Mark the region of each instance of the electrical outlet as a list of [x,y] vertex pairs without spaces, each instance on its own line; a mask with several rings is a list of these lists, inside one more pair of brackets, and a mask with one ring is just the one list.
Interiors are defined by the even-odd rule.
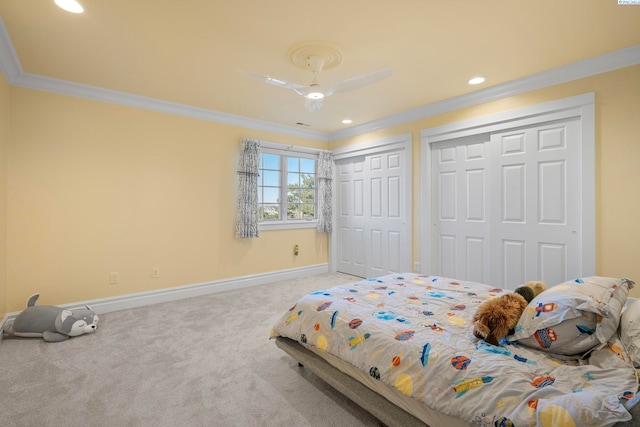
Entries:
[[155,279],[159,278],[159,268],[157,267],[153,267],[151,277]]
[[117,272],[111,272],[109,276],[109,283],[113,285],[119,283],[119,273]]
[[415,263],[414,261],[414,265],[413,269],[415,273],[416,272],[420,273],[421,271],[421,263],[416,261]]

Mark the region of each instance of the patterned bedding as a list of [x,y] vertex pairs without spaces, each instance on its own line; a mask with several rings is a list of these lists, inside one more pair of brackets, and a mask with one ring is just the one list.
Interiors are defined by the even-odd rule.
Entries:
[[405,273],[370,279],[315,292],[302,297],[273,327],[271,337],[283,336],[331,354],[435,410],[461,419],[478,426],[606,426],[632,418],[620,402],[633,396],[638,388],[635,369],[617,334],[583,360],[568,356],[559,356],[514,343],[503,341],[501,346],[492,346],[475,338],[472,333],[472,316],[480,303],[508,291],[483,284],[446,278]]

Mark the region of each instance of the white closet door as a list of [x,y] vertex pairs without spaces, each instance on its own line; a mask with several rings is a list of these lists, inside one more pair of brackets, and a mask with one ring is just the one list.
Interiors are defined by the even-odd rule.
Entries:
[[530,280],[542,280],[549,284],[555,284],[579,276],[582,269],[581,208],[581,140],[579,123],[576,119],[539,125],[466,140],[462,139],[437,143],[432,145],[432,219],[431,264],[435,274],[466,280],[472,280],[512,289]]
[[489,280],[490,244],[489,222],[487,205],[488,185],[489,144],[481,139],[464,142],[457,141],[435,144],[432,153],[434,196],[431,208],[432,218],[435,219],[431,245],[433,249],[432,266],[436,267],[442,276],[485,283]]
[[366,277],[366,256],[364,248],[365,242],[365,161],[365,157],[359,157],[336,162],[337,176],[338,209],[337,218],[337,270],[346,273],[361,277]]
[[406,226],[404,207],[402,201],[405,200],[403,177],[402,171],[404,163],[404,151],[396,151],[367,156],[367,180],[365,202],[365,212],[368,218],[366,230],[368,238],[365,242],[367,261],[366,277],[372,277],[403,271],[402,265],[407,264],[407,260],[400,258],[408,256],[403,254],[403,239],[409,232]]
[[338,237],[337,270],[362,277],[375,277],[394,272],[410,271],[410,225],[407,220],[408,211],[405,176],[404,172],[406,157],[403,149],[360,156],[336,161],[337,177],[337,197],[339,201],[337,208],[337,229]]
[[492,263],[493,277],[502,285],[511,289],[530,280],[541,280],[550,284],[556,284],[571,278],[579,277],[581,272],[582,247],[581,200],[582,187],[580,165],[580,138],[579,121],[573,120],[491,135],[491,145],[495,152],[495,167],[491,188],[496,190],[497,199],[492,203],[493,225]]

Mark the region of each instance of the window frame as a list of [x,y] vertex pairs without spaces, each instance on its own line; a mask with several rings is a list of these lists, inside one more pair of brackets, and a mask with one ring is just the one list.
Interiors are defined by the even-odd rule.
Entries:
[[[272,154],[280,156],[280,204],[281,220],[259,221],[258,227],[260,231],[287,229],[316,228],[318,220],[317,179],[317,163],[318,157],[317,153],[321,150],[307,149],[302,147],[286,146],[279,144],[261,142],[260,155],[265,154]],[[291,219],[287,217],[288,172],[288,157],[297,158],[306,158],[314,161],[314,194],[315,215],[313,219]],[[260,190],[263,186],[259,183],[258,187]]]

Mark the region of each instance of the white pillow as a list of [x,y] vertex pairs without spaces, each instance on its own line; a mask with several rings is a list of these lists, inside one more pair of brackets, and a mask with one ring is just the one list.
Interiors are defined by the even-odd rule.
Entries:
[[637,299],[627,307],[627,308],[622,314],[620,322],[620,337],[632,359],[635,367],[640,367],[640,299]]
[[512,336],[507,339],[536,349],[553,353],[568,355],[582,354],[592,349],[606,344],[618,329],[620,314],[628,296],[629,289],[634,283],[627,279],[592,276],[568,281],[555,286],[543,292],[531,301],[523,313]]

